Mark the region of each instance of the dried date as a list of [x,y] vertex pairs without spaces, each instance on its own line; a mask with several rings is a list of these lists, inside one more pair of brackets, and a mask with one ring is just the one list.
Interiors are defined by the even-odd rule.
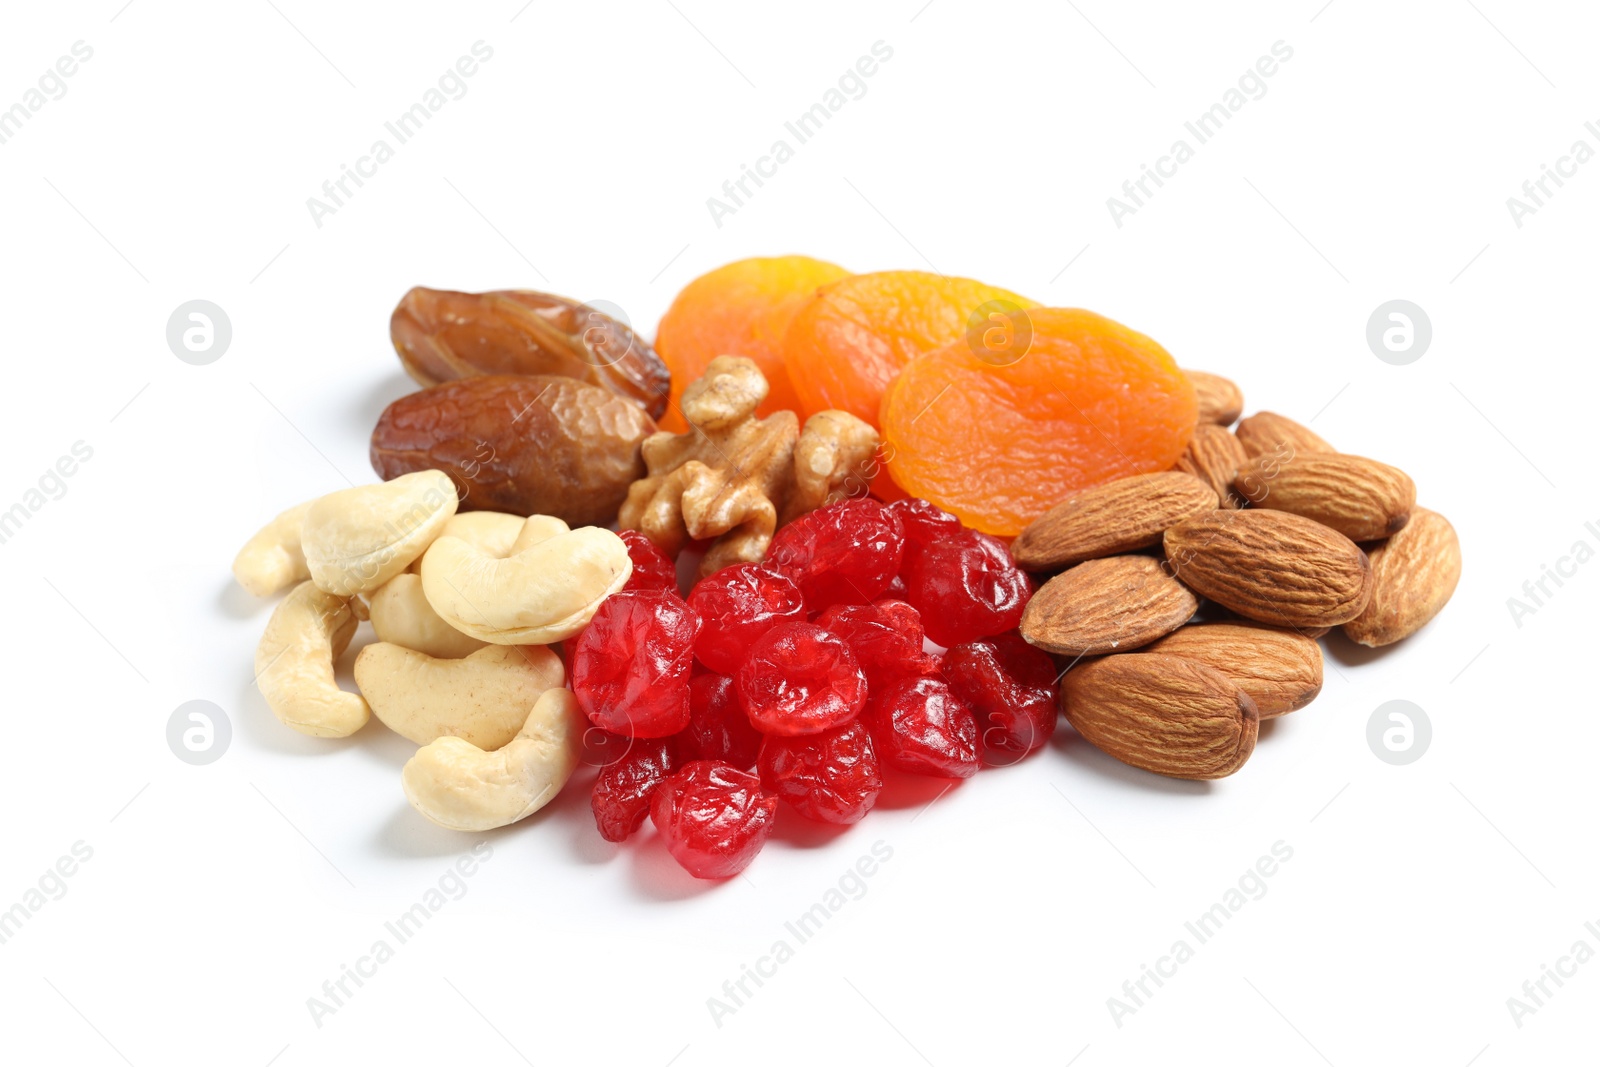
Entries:
[[645,474],[639,445],[656,427],[639,407],[596,386],[557,375],[487,375],[439,384],[396,400],[381,415],[372,435],[370,455],[373,468],[385,480],[418,470],[437,469],[452,476],[461,497],[461,509],[553,515],[573,526],[612,524],[633,480]]

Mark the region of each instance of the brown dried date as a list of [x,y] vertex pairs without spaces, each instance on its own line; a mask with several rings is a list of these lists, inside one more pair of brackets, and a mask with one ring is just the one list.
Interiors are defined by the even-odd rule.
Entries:
[[555,374],[590,383],[633,402],[657,419],[666,411],[671,373],[652,347],[626,325],[600,311],[564,297],[527,290],[492,291],[478,294],[414,287],[402,299],[391,316],[391,338],[406,372],[424,387],[477,375],[514,374]]
[[612,524],[633,480],[645,474],[639,445],[655,428],[654,421],[637,406],[594,385],[557,375],[480,375],[433,386],[394,401],[381,415],[371,437],[370,459],[375,470],[385,481],[417,470],[434,469],[450,474],[461,496],[461,509],[554,515],[575,526]]

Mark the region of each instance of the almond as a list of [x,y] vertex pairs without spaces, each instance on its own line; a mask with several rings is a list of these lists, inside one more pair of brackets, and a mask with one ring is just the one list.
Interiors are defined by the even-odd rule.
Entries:
[[1453,526],[1442,515],[1419,506],[1403,529],[1369,552],[1375,587],[1366,611],[1343,627],[1346,636],[1359,644],[1375,647],[1394,643],[1416,632],[1437,614],[1453,594],[1460,577],[1462,562],[1459,542]]
[[1198,403],[1198,420],[1200,424],[1231,425],[1242,414],[1243,402],[1242,392],[1234,382],[1224,377],[1202,371],[1184,370],[1184,374],[1194,386]]
[[1175,469],[1191,474],[1210,485],[1216,493],[1223,508],[1241,507],[1242,499],[1233,491],[1234,480],[1240,468],[1250,460],[1237,437],[1222,426],[1202,422],[1197,428],[1184,454],[1179,458]]
[[1017,565],[1030,570],[1051,570],[1090,559],[1112,556],[1159,544],[1167,527],[1218,508],[1218,494],[1194,475],[1178,471],[1164,471],[1123,478],[1074,493],[1032,522],[1015,540],[1010,548]]
[[1323,683],[1323,661],[1321,648],[1316,641],[1286,630],[1244,623],[1212,623],[1184,627],[1146,647],[1141,654],[1163,654],[1179,656],[1210,666],[1228,676],[1254,701],[1262,718],[1282,715],[1308,705],[1319,693]]
[[1067,719],[1082,737],[1119,761],[1159,774],[1184,779],[1218,779],[1236,772],[1252,754],[1259,730],[1259,712],[1253,700],[1225,674],[1201,663],[1177,656],[1142,653],[1109,656],[1078,666],[1064,675],[1060,703]]
[[1365,609],[1372,593],[1372,572],[1365,553],[1347,537],[1310,519],[1276,510],[1249,509],[1218,512],[1171,527],[1163,537],[1168,562],[1179,579],[1200,595],[1250,619],[1292,629],[1333,625],[1353,620]]
[[1270,412],[1262,411],[1242,420],[1234,431],[1249,456],[1253,457],[1267,453],[1278,452],[1286,458],[1305,453],[1332,453],[1338,451],[1308,428],[1292,419]]
[[1416,488],[1411,478],[1396,467],[1354,455],[1303,453],[1284,463],[1271,455],[1256,456],[1240,468],[1233,483],[1237,491],[1253,504],[1261,505],[1311,518],[1358,542],[1387,538],[1403,528],[1415,504]]
[[1059,655],[1080,656],[1136,649],[1176,629],[1192,618],[1199,605],[1196,596],[1170,575],[1160,560],[1144,556],[1122,556],[1084,562],[1047,581],[1030,599],[1020,624],[1021,636],[1033,645]]

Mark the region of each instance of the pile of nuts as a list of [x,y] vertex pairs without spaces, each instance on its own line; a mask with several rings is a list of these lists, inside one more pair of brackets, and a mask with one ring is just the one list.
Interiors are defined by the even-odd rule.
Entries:
[[[1227,379],[1190,371],[1200,420],[1176,467],[1110,480],[1067,495],[1007,544],[926,500],[883,492],[879,431],[845,410],[764,412],[770,383],[755,360],[721,354],[674,401],[689,431],[659,432],[671,376],[657,354],[625,325],[564,298],[518,291],[474,295],[414,289],[395,310],[390,329],[404,366],[424,388],[389,405],[372,433],[371,462],[385,482],[337,491],[281,513],[246,543],[232,567],[241,586],[261,597],[284,592],[256,651],[257,686],[283,724],[313,737],[348,738],[373,718],[420,747],[400,773],[404,793],[419,814],[447,829],[483,832],[537,812],[569,782],[585,748],[607,751],[590,803],[601,836],[622,842],[650,819],[671,854],[695,877],[726,878],[748,866],[770,833],[781,800],[807,819],[847,825],[867,815],[893,772],[961,779],[1020,759],[1049,742],[1061,711],[1080,736],[1119,760],[1161,775],[1206,780],[1234,774],[1253,752],[1260,720],[1305,707],[1322,688],[1321,636],[1336,625],[1358,644],[1386,645],[1414,633],[1441,610],[1460,577],[1460,550],[1448,521],[1415,505],[1415,485],[1395,467],[1336,451],[1304,426],[1266,411],[1239,421],[1243,398]],[[338,687],[334,667],[365,620],[378,637],[354,658],[355,693]]]

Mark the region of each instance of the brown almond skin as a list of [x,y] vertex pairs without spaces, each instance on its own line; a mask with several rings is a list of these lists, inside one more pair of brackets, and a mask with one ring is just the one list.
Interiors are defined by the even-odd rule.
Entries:
[[1336,449],[1308,428],[1296,421],[1275,413],[1263,411],[1243,419],[1233,431],[1250,457],[1276,452],[1287,459],[1297,455],[1312,453],[1334,453]]
[[1213,424],[1225,427],[1231,425],[1243,413],[1243,394],[1234,382],[1224,377],[1203,371],[1185,370],[1183,372],[1195,388],[1198,404],[1198,420],[1200,424]]
[[1254,701],[1262,718],[1279,716],[1306,706],[1318,695],[1323,684],[1323,656],[1317,641],[1287,630],[1246,623],[1209,623],[1185,626],[1148,646],[1140,653],[1176,655],[1210,666],[1228,676]]
[[1030,599],[1020,623],[1020,633],[1027,642],[1055,654],[1073,657],[1131,650],[1143,646],[1184,625],[1199,608],[1198,598],[1170,575],[1160,560],[1145,556],[1123,556],[1083,562],[1046,582]]
[[1200,479],[1210,485],[1218,497],[1220,508],[1236,508],[1242,506],[1244,500],[1234,491],[1234,481],[1241,467],[1250,460],[1237,437],[1222,426],[1203,422],[1197,427],[1188,447],[1178,461],[1175,468]]
[[1050,570],[1091,559],[1107,557],[1159,544],[1167,527],[1218,508],[1218,495],[1204,481],[1182,471],[1165,471],[1127,477],[1076,492],[1027,526],[1011,545],[1012,556],[1019,566],[1031,570]]
[[538,375],[492,375],[443,383],[398,399],[382,413],[371,437],[370,458],[375,471],[386,480],[421,469],[440,469],[451,476],[461,497],[460,510],[494,510],[520,515],[553,515],[574,527],[613,523],[633,481],[645,475],[640,445],[656,428],[650,417],[630,401],[569,377]]
[[1405,527],[1387,541],[1368,550],[1374,577],[1374,592],[1365,612],[1342,627],[1347,637],[1359,644],[1374,648],[1391,644],[1415,633],[1435,617],[1451,597],[1459,581],[1462,563],[1459,541],[1452,525],[1441,514],[1418,506]]
[[1410,477],[1396,467],[1354,455],[1303,453],[1282,464],[1269,454],[1252,459],[1239,469],[1233,486],[1249,503],[1309,517],[1358,542],[1390,537],[1404,527],[1416,503],[1416,486]]
[[1178,579],[1202,596],[1254,621],[1296,630],[1341,624],[1359,616],[1372,596],[1373,575],[1365,553],[1351,539],[1310,519],[1268,508],[1218,512],[1174,526],[1163,536],[1167,560]]
[[1259,730],[1259,712],[1252,698],[1222,672],[1196,661],[1172,655],[1139,653],[1107,656],[1072,668],[1063,678],[1060,701],[1065,716],[1079,734],[1106,753],[1123,762],[1165,776],[1195,780],[1219,779],[1235,773],[1253,753]]
[[545,374],[565,376],[592,384],[632,401],[657,420],[665,413],[670,387],[670,372],[653,348],[622,322],[568,298],[527,290],[510,290],[470,293],[414,287],[401,300],[390,317],[391,339],[406,371],[423,387],[480,374]]

